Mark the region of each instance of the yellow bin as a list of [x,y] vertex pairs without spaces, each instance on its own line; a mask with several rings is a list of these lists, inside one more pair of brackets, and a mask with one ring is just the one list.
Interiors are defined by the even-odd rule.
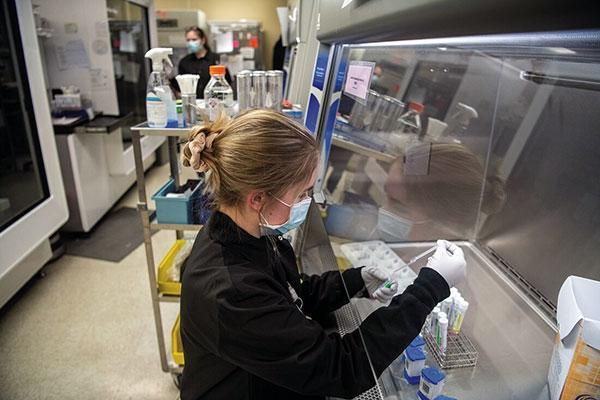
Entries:
[[183,348],[181,340],[180,331],[180,316],[178,315],[174,326],[171,333],[171,340],[172,338],[171,347],[172,356],[174,362],[180,366],[184,366],[184,359]]
[[159,264],[158,271],[158,288],[160,293],[165,295],[180,296],[181,290],[181,283],[179,282],[170,281],[168,273],[169,269],[171,268],[178,253],[185,244],[185,240],[177,240]]

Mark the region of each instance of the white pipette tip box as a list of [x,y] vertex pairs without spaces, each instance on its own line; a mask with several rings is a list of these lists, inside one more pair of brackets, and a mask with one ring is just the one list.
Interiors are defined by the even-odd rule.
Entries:
[[367,241],[365,242],[357,242],[344,244],[340,246],[341,250],[354,267],[369,266],[375,267],[386,272],[392,280],[398,281],[398,293],[401,293],[416,279],[417,275],[387,244],[382,241]]

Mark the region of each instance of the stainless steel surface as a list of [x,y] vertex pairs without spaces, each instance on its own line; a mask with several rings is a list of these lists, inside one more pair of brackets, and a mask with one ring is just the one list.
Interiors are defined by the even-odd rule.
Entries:
[[281,111],[282,106],[283,86],[283,71],[276,70],[272,70],[266,72],[267,86],[267,97],[269,101],[265,103],[265,107],[271,108],[277,111]]
[[197,122],[196,99],[196,94],[182,94],[181,96],[182,100],[182,104],[185,122],[188,127],[194,126]]
[[145,136],[173,136],[185,138],[189,136],[190,128],[154,128],[148,127],[147,121],[134,126],[130,127],[130,130],[139,132],[140,135]]
[[168,230],[191,231],[197,231],[202,229],[203,225],[181,224],[161,224],[154,221],[150,225],[150,230]]
[[364,43],[388,40],[400,40],[515,32],[533,32],[591,28],[597,27],[597,5],[594,1],[578,0],[567,2],[549,2],[541,0],[533,0],[526,2],[515,0],[506,0],[500,3],[493,0],[463,0],[459,2],[449,2],[441,0],[401,1],[394,0],[361,1],[330,0],[320,2],[320,28],[316,37],[323,43]]
[[153,253],[149,214],[147,203],[144,172],[142,154],[140,136],[140,131],[132,129],[132,144],[134,152],[134,157],[136,169],[138,194],[138,209],[142,221],[144,237],[144,242],[148,274],[156,332],[160,358],[161,367],[164,372],[169,372],[170,368],[168,363],[159,301],[158,296],[158,288],[156,278],[156,267],[154,261],[154,253]]
[[[471,368],[445,370],[447,377],[444,393],[462,400],[491,398],[496,399],[548,399],[546,377],[552,351],[555,331],[525,299],[515,292],[516,288],[503,278],[502,273],[471,244],[464,242],[458,242],[465,252],[468,268],[467,281],[457,287],[470,304],[462,330],[471,340],[479,353],[477,365]],[[354,311],[340,309],[335,315],[343,334],[352,331],[359,314],[361,321],[381,305],[367,299],[352,299]],[[400,384],[389,371],[380,377],[379,383],[385,399],[415,399],[416,387]],[[393,245],[394,250],[406,261],[432,243]],[[428,365],[435,365],[435,359],[429,356]]]
[[434,337],[432,332],[425,327],[422,334],[426,342],[429,353],[435,360],[438,366],[445,370],[456,368],[470,368],[476,365],[478,357],[478,353],[475,347],[468,337],[462,332],[455,334],[448,334],[447,341],[447,346],[444,352],[438,345]]
[[239,111],[242,112],[252,107],[251,100],[252,82],[251,71],[245,70],[237,74],[236,79],[237,100],[239,107]]
[[251,73],[252,79],[251,103],[251,107],[256,108],[263,108],[265,104],[265,97],[267,88],[266,83],[267,82],[265,72],[263,71],[255,71]]

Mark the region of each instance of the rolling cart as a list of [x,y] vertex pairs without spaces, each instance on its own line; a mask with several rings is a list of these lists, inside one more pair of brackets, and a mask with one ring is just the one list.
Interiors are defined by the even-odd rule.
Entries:
[[172,333],[173,345],[178,348],[173,350],[173,361],[168,360],[160,304],[165,303],[178,303],[180,299],[178,288],[172,288],[175,283],[171,285],[160,283],[160,270],[157,277],[157,269],[154,259],[154,251],[152,241],[152,232],[160,230],[174,230],[176,234],[176,243],[169,253],[164,258],[159,269],[163,268],[163,264],[168,264],[172,259],[177,247],[183,238],[184,231],[199,231],[203,225],[181,224],[168,224],[152,221],[151,212],[148,208],[142,153],[141,136],[167,136],[171,179],[175,182],[175,186],[179,187],[180,181],[177,148],[180,138],[187,138],[190,128],[150,128],[145,122],[131,127],[138,194],[138,202],[137,207],[142,221],[148,273],[157,340],[162,370],[171,373],[175,383],[179,387],[180,378],[182,370],[183,358],[180,348],[180,341],[178,337],[178,319]]

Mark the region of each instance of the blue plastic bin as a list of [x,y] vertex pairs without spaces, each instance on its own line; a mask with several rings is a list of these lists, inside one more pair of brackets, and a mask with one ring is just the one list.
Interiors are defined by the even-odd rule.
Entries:
[[169,224],[193,224],[193,209],[192,205],[195,201],[202,193],[202,184],[200,183],[194,188],[190,197],[186,198],[165,197],[170,193],[174,192],[175,184],[171,177],[165,185],[158,190],[152,197],[156,205],[156,218],[158,223]]

